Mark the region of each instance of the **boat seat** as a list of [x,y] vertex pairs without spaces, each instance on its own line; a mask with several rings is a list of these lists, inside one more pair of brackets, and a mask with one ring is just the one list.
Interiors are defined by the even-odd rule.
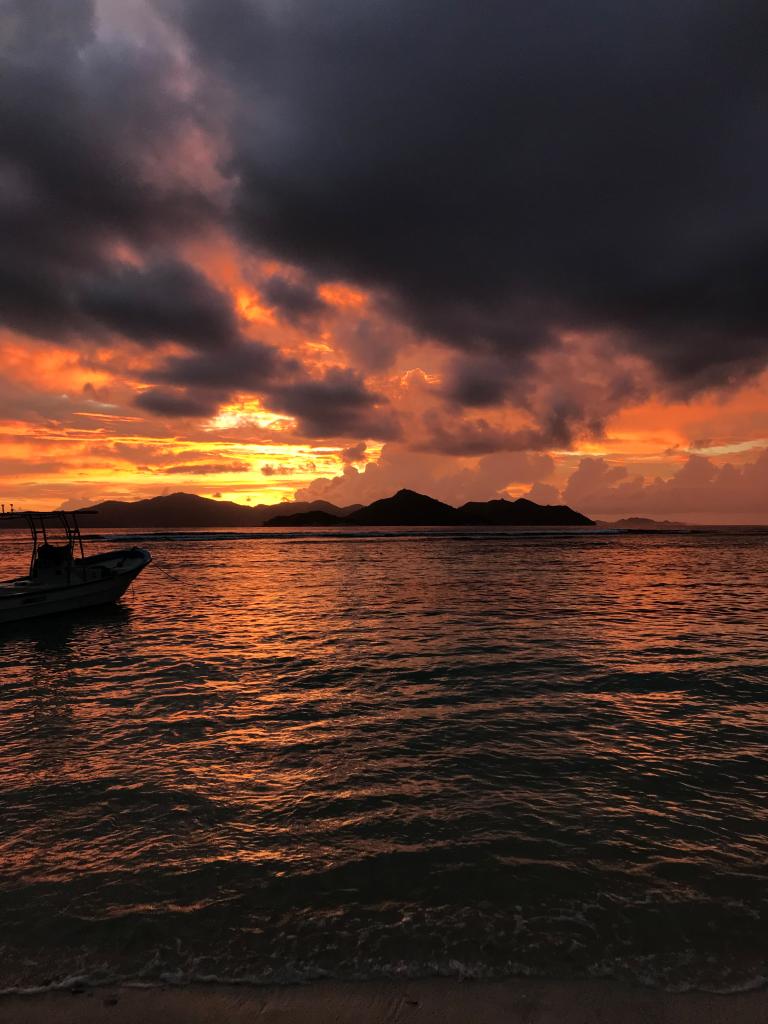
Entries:
[[59,573],[65,568],[72,564],[72,548],[71,544],[57,546],[49,543],[43,543],[38,549],[34,567],[33,576],[40,572],[49,573]]

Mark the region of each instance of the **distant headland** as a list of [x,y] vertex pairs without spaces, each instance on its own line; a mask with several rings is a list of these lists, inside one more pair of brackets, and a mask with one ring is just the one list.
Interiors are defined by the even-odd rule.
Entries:
[[325,501],[288,502],[272,505],[248,506],[229,501],[216,500],[182,492],[134,501],[105,501],[90,507],[100,515],[93,525],[128,528],[149,527],[227,527],[286,526],[290,527],[323,526],[460,526],[471,525],[494,526],[594,526],[594,521],[565,505],[540,505],[522,497],[514,501],[495,499],[484,502],[468,502],[457,508],[412,490],[402,489],[390,497],[375,501],[368,506],[356,505],[340,507]]

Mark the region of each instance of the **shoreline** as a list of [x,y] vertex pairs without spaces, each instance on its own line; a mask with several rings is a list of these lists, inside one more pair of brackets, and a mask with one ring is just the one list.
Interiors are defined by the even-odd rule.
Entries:
[[397,980],[356,982],[320,981],[294,986],[268,986],[201,984],[152,988],[121,986],[0,996],[0,1023],[5,1024],[135,1024],[138,1020],[145,1024],[242,1024],[256,1020],[261,1024],[469,1024],[643,1024],[757,1024],[768,1020],[768,988],[738,993],[674,992],[645,988],[608,980],[558,980],[513,978],[495,981],[461,981],[453,979]]

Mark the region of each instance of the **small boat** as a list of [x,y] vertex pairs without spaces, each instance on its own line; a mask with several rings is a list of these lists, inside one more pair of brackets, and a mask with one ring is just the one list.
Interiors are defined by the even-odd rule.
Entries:
[[151,554],[144,548],[132,547],[85,556],[77,516],[98,513],[88,510],[50,512],[18,511],[0,513],[0,526],[16,525],[13,520],[25,522],[31,532],[32,552],[28,576],[0,582],[0,625],[46,615],[59,614],[114,602],[120,599],[130,584],[151,561]]

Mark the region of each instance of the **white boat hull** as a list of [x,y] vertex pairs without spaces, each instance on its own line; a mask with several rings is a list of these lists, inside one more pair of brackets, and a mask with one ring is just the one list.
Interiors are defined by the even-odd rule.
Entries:
[[46,580],[43,584],[31,579],[11,581],[0,585],[0,624],[17,622],[49,615],[67,613],[118,601],[131,583],[152,559],[150,553],[141,547],[94,556],[76,564],[68,578],[53,582]]

